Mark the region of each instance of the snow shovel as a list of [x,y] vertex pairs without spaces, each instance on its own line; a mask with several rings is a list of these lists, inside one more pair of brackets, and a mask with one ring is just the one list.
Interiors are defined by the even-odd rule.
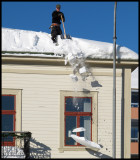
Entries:
[[61,35],[61,39],[71,39],[71,36],[70,35],[66,35],[64,24],[62,15],[61,14],[61,18],[63,25],[64,35]]

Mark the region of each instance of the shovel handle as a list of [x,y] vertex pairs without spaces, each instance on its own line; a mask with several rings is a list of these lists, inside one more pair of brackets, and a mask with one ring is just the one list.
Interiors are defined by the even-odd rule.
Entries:
[[64,37],[66,40],[66,34],[64,24],[62,14],[61,13],[61,18],[63,25],[64,33]]

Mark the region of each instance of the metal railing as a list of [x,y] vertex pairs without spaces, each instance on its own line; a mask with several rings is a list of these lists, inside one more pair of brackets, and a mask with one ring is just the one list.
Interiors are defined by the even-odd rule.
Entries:
[[30,143],[31,133],[29,132],[22,132],[6,131],[2,131],[1,142],[1,158],[14,158],[21,159],[19,158],[25,159],[29,159],[30,157]]

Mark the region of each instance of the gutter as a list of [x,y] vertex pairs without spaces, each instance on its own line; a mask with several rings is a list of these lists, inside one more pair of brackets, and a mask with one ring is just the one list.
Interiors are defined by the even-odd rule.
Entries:
[[[23,64],[28,65],[26,64],[35,65],[44,65],[65,66],[65,55],[51,53],[45,52],[31,52],[9,51],[2,51],[3,55],[2,53],[1,59],[2,64]],[[104,59],[94,58],[87,57],[85,63],[86,61],[86,65],[87,65],[90,67],[99,67],[112,68],[113,64],[113,59]],[[139,63],[138,59],[116,59],[116,67],[119,68],[125,67],[126,68],[131,68],[132,70],[132,71],[136,69],[137,68]],[[40,54],[49,55],[47,56],[35,56],[24,55],[28,53],[31,54]],[[13,55],[16,53],[23,54],[23,57],[22,55],[18,56],[19,55]],[[10,53],[8,55],[4,54],[6,53]],[[66,66],[70,66],[68,63]]]

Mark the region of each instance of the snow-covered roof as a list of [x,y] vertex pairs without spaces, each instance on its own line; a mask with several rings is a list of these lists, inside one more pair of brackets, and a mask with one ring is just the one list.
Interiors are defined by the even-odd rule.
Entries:
[[138,84],[138,75],[139,67],[137,67],[131,74],[131,88],[134,89],[139,89]]
[[[51,34],[50,34],[43,32],[39,32],[23,30],[6,28],[2,28],[2,51],[11,51],[15,51],[14,55],[21,55],[23,56],[23,54],[16,53],[16,51],[27,52],[25,55],[30,55],[29,52],[36,52],[40,53],[45,52],[63,55],[67,55],[68,56],[70,54],[74,55],[78,55],[82,54],[85,58],[90,57],[90,58],[107,59],[113,59],[113,43],[109,43],[97,41],[78,38],[72,37],[72,40],[68,39],[61,39],[59,35],[58,37],[58,41],[59,45],[57,46],[54,45],[51,39]],[[116,45],[117,49],[117,58],[124,59],[138,59],[138,54],[131,50],[123,46]],[[46,54],[34,54],[37,56],[49,56]],[[7,53],[5,52],[5,54],[10,54],[12,53]]]

